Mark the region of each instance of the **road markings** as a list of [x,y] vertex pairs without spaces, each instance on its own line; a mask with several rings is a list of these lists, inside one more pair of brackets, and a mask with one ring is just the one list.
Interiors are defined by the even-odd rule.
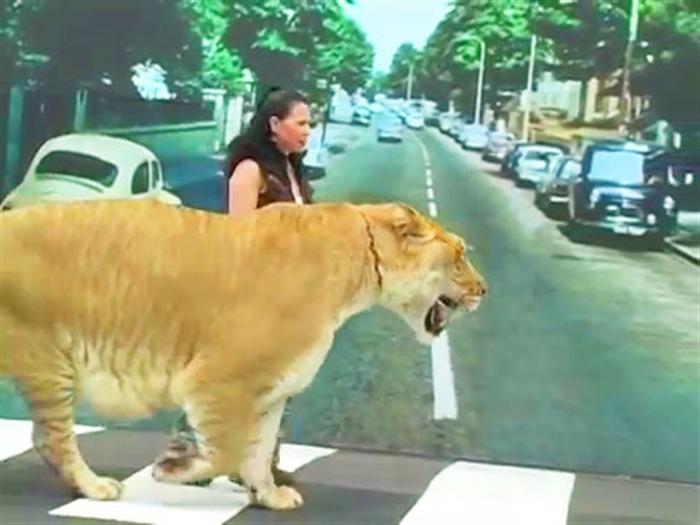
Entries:
[[[431,347],[432,381],[433,385],[433,416],[434,420],[443,419],[457,419],[458,411],[454,377],[447,331],[444,331],[441,335],[433,340]],[[436,219],[438,212],[433,185],[431,165],[427,149],[421,140],[416,136],[424,161],[426,181],[426,187],[429,215]]]
[[[244,488],[232,483],[225,477],[216,478],[209,487],[201,487],[170,484],[155,481],[150,474],[153,466],[149,465],[124,480],[124,491],[120,500],[114,501],[98,501],[81,498],[50,511],[49,514],[56,516],[87,518],[159,525],[183,524],[196,523],[200,525],[220,525],[226,522],[246,508],[249,504],[249,496]],[[283,444],[280,451],[280,467],[289,471],[293,471],[316,459],[335,453],[335,449],[311,446]]]
[[458,411],[454,381],[454,376],[451,361],[451,356],[447,331],[445,330],[438,337],[434,339],[431,348],[432,376],[434,398],[433,419],[457,419]]
[[429,207],[429,212],[430,216],[434,218],[437,217],[437,208],[434,202],[433,201],[429,201],[428,205]]
[[[0,461],[22,453],[33,448],[32,437],[32,432],[33,426],[31,421],[21,420],[0,419],[0,435],[2,435],[2,441],[0,441]],[[94,426],[74,425],[75,434],[80,434],[105,430],[101,427]]]
[[462,462],[450,464],[433,478],[425,492],[401,521],[399,525],[417,525],[427,523],[472,523],[507,524],[522,523],[544,525],[565,525],[574,487],[575,475],[571,473]]

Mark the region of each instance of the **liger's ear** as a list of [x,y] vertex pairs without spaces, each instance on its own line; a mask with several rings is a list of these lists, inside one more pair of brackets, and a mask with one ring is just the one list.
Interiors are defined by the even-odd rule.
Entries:
[[397,236],[407,242],[422,244],[432,241],[435,236],[434,229],[429,227],[428,222],[416,210],[409,206],[404,204],[394,204],[395,211],[392,223],[393,228]]

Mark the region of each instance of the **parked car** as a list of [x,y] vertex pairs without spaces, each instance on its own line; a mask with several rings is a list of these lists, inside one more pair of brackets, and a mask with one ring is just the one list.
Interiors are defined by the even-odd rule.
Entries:
[[362,105],[354,106],[352,118],[352,123],[364,126],[370,126],[372,113],[369,107]]
[[424,117],[422,113],[417,111],[409,111],[406,116],[405,123],[408,128],[417,130],[423,128],[425,124]]
[[403,126],[399,116],[393,112],[386,112],[379,115],[377,122],[377,141],[390,141],[401,142],[403,139]]
[[450,127],[447,133],[450,136],[456,139],[458,138],[462,130],[465,125],[470,124],[463,118],[465,117],[455,116],[450,123]]
[[501,162],[501,167],[500,172],[503,177],[513,177],[514,172],[518,157],[523,148],[534,144],[520,140],[516,140],[511,143],[504,158]]
[[483,151],[482,159],[486,161],[497,162],[501,162],[505,157],[512,144],[515,142],[515,137],[512,133],[497,131],[489,132],[488,141]]
[[535,190],[535,205],[542,210],[548,216],[564,217],[568,211],[568,199],[569,183],[571,179],[576,177],[580,174],[581,168],[581,161],[569,155],[561,156],[554,162],[551,170],[537,182]]
[[677,207],[669,185],[670,165],[670,155],[663,147],[635,142],[605,141],[590,146],[584,151],[580,176],[569,182],[569,214],[572,227],[586,226],[632,236],[646,236],[659,239],[674,232],[677,225]]
[[447,112],[439,114],[438,121],[438,127],[440,131],[448,135],[452,125],[452,121],[456,118],[456,114]]
[[674,198],[677,200],[679,209],[684,210],[692,210],[696,211],[700,210],[700,148],[692,150],[688,148],[682,151],[674,151],[672,155],[672,175],[670,180],[671,184],[674,188],[673,193]]
[[321,133],[312,133],[308,145],[302,161],[304,168],[304,173],[305,177],[311,180],[315,180],[325,177],[328,158],[329,154],[324,144],[321,143]]
[[478,150],[482,150],[488,142],[488,138],[489,132],[486,126],[474,124],[464,125],[459,136],[458,140],[465,149]]
[[567,155],[570,154],[570,148],[565,145],[541,141],[535,142],[527,142],[520,140],[516,140],[510,144],[505,156],[501,163],[501,175],[505,177],[513,177],[515,173],[515,169],[523,152],[528,148],[538,146],[551,146],[560,149],[562,153]]
[[520,187],[535,186],[542,178],[546,177],[548,171],[552,169],[554,164],[563,154],[561,149],[550,146],[533,145],[532,147],[525,148],[520,154],[515,167],[514,180],[516,185]]
[[95,134],[69,134],[50,139],[42,145],[32,159],[22,182],[8,194],[0,206],[1,211],[46,202],[88,200],[95,199],[152,198],[169,204],[181,205],[180,199],[165,188],[160,161],[148,148],[125,139]]

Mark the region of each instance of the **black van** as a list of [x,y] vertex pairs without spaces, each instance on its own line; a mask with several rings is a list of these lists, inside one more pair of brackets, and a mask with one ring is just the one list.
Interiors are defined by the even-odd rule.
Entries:
[[671,171],[670,156],[664,148],[639,142],[619,141],[606,141],[591,145],[584,152],[580,176],[571,179],[569,186],[569,216],[572,226],[588,226],[626,235],[660,238],[672,234],[677,227],[677,206],[673,197],[669,179]]

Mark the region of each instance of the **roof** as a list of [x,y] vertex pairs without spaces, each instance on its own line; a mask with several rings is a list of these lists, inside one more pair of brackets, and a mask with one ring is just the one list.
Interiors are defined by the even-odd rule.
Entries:
[[606,140],[593,143],[587,149],[618,151],[627,151],[636,152],[644,154],[655,153],[665,150],[665,148],[659,145],[643,142],[619,140]]
[[126,161],[137,162],[143,160],[145,156],[150,159],[156,159],[155,155],[148,148],[129,140],[105,135],[85,133],[77,133],[55,137],[46,141],[42,147],[42,152],[58,150],[64,150],[91,155],[116,164],[122,164]]

